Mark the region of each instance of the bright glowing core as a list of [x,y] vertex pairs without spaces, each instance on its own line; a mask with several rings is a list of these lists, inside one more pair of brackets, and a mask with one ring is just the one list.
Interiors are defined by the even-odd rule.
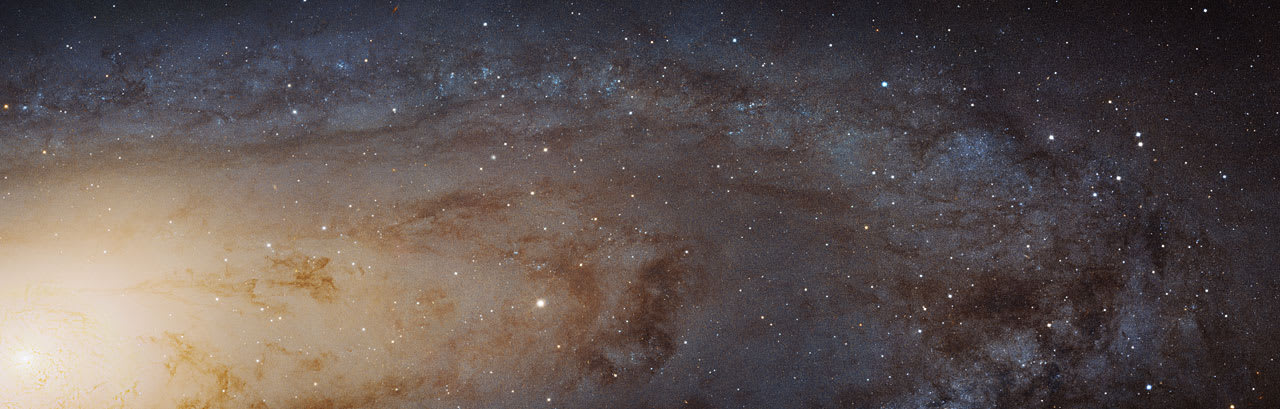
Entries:
[[34,354],[29,351],[17,351],[14,356],[14,363],[18,366],[26,366],[32,363],[34,359]]

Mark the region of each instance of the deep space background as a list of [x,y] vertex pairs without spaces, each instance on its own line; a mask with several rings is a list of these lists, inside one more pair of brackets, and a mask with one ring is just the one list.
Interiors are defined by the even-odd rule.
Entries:
[[113,2],[9,2],[0,13],[0,404],[0,408],[109,407],[254,408],[703,408],[1280,407],[1280,275],[1276,275],[1280,154],[1280,15],[1269,2],[636,2],[632,3],[300,1],[189,3]]

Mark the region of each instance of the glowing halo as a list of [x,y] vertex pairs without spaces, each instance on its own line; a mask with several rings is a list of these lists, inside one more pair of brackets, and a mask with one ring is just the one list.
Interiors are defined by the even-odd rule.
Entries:
[[119,408],[134,391],[134,377],[129,368],[128,354],[123,345],[112,336],[108,323],[90,298],[75,296],[69,291],[44,288],[34,292],[28,287],[24,295],[6,294],[0,301],[0,356],[9,357],[0,363],[0,409],[19,402],[25,407],[85,407],[90,403],[115,402]]

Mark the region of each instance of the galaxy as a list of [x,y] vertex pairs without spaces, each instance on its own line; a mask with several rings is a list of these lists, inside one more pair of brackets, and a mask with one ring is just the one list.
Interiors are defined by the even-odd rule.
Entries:
[[1280,277],[1274,265],[1280,258],[1280,14],[1269,2],[685,2],[311,1],[147,2],[8,2],[0,20],[0,408],[1280,408]]

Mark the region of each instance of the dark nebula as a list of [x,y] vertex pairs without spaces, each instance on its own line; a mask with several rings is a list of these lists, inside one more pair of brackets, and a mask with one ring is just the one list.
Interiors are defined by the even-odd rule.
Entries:
[[1267,408],[1279,405],[1280,298],[1276,228],[1280,226],[1280,13],[1268,2],[913,3],[675,2],[597,3],[298,1],[191,4],[19,2],[0,14],[0,408],[837,408]]

